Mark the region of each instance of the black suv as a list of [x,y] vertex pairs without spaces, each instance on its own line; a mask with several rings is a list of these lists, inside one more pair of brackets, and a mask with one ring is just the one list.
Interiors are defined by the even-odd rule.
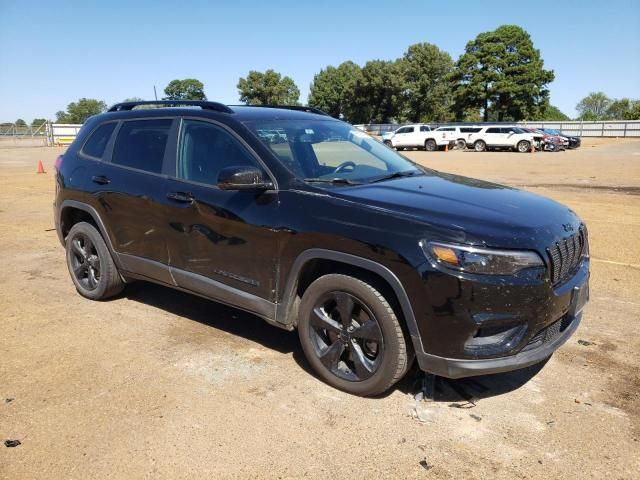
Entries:
[[[146,280],[186,291],[251,312],[282,329],[296,329],[310,365],[328,383],[353,394],[372,395],[386,391],[405,374],[415,359],[422,370],[452,378],[513,370],[546,360],[577,329],[588,294],[589,260],[586,228],[571,210],[549,199],[501,185],[431,170],[417,165],[352,126],[309,107],[228,106],[212,102],[165,102],[124,102],[87,121],[73,144],[57,162],[55,220],[73,282],[81,295],[98,301],[118,294],[129,281]],[[135,108],[156,103],[155,108]]]

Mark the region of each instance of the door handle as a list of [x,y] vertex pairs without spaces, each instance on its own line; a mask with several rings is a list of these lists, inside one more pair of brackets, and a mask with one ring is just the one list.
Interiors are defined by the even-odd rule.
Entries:
[[193,202],[194,198],[192,194],[187,192],[169,192],[167,195],[168,198],[178,202],[189,203]]
[[92,181],[97,184],[101,185],[105,185],[110,183],[110,179],[107,177],[103,175],[92,176]]

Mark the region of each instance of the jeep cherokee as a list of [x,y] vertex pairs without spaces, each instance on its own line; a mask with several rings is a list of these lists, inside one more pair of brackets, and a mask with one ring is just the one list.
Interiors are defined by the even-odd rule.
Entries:
[[589,260],[587,229],[570,209],[544,197],[497,184],[444,173],[419,166],[350,125],[309,107],[228,106],[212,102],[124,102],[86,121],[73,144],[56,162],[55,223],[75,288],[84,297],[98,301],[117,295],[129,281],[145,280],[189,292],[251,312],[279,328],[297,330],[306,357],[317,374],[330,385],[358,395],[380,394],[401,379],[415,360],[423,371],[451,378],[515,370],[545,360],[576,331],[588,296]]

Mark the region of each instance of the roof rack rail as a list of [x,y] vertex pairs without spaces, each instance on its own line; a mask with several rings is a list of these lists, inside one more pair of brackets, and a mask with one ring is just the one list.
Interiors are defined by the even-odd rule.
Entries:
[[292,105],[252,105],[245,104],[241,105],[232,105],[230,106],[249,107],[271,108],[278,109],[286,109],[291,110],[300,111],[322,115],[329,116],[329,114],[317,108],[308,106]]
[[227,113],[234,113],[232,109],[225,105],[217,102],[190,100],[157,100],[155,101],[140,101],[124,102],[115,104],[109,108],[108,112],[128,111],[133,110],[136,106],[146,105],[171,106],[175,107],[186,106],[193,106],[200,107],[204,110],[212,110]]

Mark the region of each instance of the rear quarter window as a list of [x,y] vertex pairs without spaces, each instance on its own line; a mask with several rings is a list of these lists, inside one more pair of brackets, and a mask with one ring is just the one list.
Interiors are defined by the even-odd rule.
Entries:
[[93,131],[85,143],[82,149],[83,154],[91,157],[101,159],[103,156],[107,145],[111,137],[116,126],[116,122],[110,122],[101,125]]

